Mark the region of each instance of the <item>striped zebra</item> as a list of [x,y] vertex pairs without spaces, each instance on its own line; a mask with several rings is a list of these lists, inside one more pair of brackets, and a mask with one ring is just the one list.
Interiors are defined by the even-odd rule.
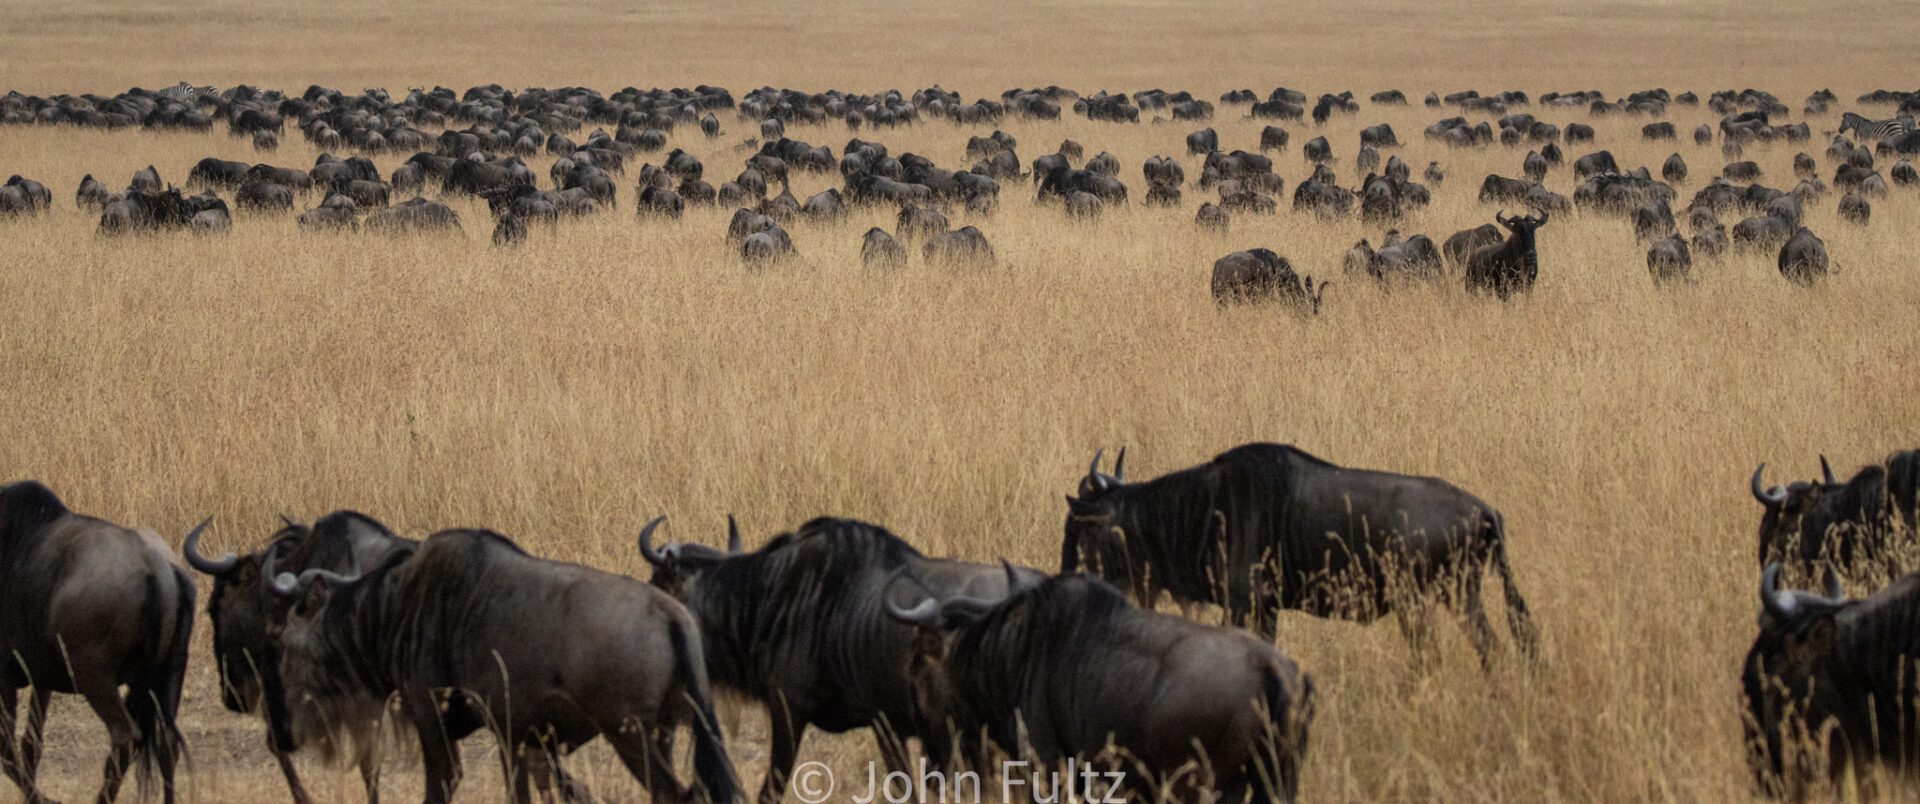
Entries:
[[1914,116],[1907,115],[1885,120],[1873,120],[1850,112],[1843,114],[1839,131],[1844,133],[1851,129],[1860,139],[1876,142],[1884,142],[1916,130]]

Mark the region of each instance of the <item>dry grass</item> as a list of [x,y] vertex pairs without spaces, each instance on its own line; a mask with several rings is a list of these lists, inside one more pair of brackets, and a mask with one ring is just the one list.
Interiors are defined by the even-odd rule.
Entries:
[[[2,223],[0,476],[43,478],[79,510],[178,534],[213,513],[216,546],[255,545],[282,512],[304,517],[353,506],[414,535],[461,524],[496,527],[545,555],[644,575],[630,535],[652,513],[669,512],[675,537],[718,541],[724,514],[737,511],[754,542],[822,513],[881,521],[930,552],[1052,565],[1068,493],[1095,447],[1129,446],[1130,475],[1149,477],[1256,438],[1292,442],[1342,463],[1448,477],[1505,512],[1519,581],[1538,613],[1547,663],[1532,675],[1506,664],[1483,676],[1457,628],[1444,628],[1441,665],[1416,672],[1396,629],[1285,617],[1279,644],[1317,677],[1323,695],[1304,787],[1312,800],[1730,800],[1748,795],[1734,677],[1754,626],[1756,513],[1744,481],[1758,460],[1808,476],[1820,451],[1847,467],[1916,442],[1915,195],[1898,190],[1862,230],[1836,221],[1830,196],[1811,215],[1840,272],[1814,291],[1787,286],[1765,253],[1703,263],[1697,287],[1655,290],[1625,221],[1565,214],[1541,231],[1542,285],[1508,306],[1466,297],[1456,284],[1388,293],[1339,276],[1317,321],[1262,308],[1217,310],[1204,289],[1211,260],[1237,248],[1271,246],[1312,274],[1336,275],[1342,250],[1374,229],[1292,215],[1238,218],[1224,237],[1191,225],[1197,191],[1176,211],[1133,206],[1078,225],[1009,182],[999,212],[977,219],[1005,263],[984,275],[914,266],[890,277],[859,269],[859,233],[891,216],[868,210],[841,224],[793,226],[802,260],[749,274],[722,243],[726,210],[696,211],[679,223],[635,220],[629,181],[618,212],[548,230],[514,253],[489,249],[483,206],[458,202],[467,232],[455,238],[307,237],[286,217],[242,216],[231,236],[99,240],[69,195],[84,172],[115,186],[148,162],[177,182],[199,157],[257,158],[226,136],[0,130],[0,173],[23,173],[57,189],[53,216]],[[1394,3],[1309,3],[1307,9],[1112,3],[980,8],[871,3],[791,10],[443,3],[412,10],[357,0],[319,7],[11,5],[0,34],[0,85],[48,93],[191,81],[395,86],[499,80],[520,84],[914,87],[939,81],[978,96],[1017,84],[1222,89],[1502,89],[1764,86],[1792,104],[1828,82],[1844,98],[1898,79],[1863,70],[1904,62],[1914,17],[1891,4],[1810,4],[1766,12],[1736,3],[1508,4],[1464,14]],[[1517,175],[1523,150],[1447,151],[1418,137],[1432,110],[1367,108],[1326,127],[1348,180],[1359,125],[1392,122],[1415,169],[1438,158],[1453,176],[1401,229],[1440,237],[1490,219],[1472,194],[1486,172]],[[206,650],[195,653],[184,717],[196,753],[188,787],[198,801],[272,800],[285,794],[253,723],[219,709]],[[1144,157],[1180,153],[1189,124],[1117,124],[1007,122],[1027,161],[1069,137],[1119,156],[1137,196]],[[102,743],[90,716],[73,701],[57,704],[48,785],[69,800],[93,789]],[[889,147],[960,166],[969,129],[935,123],[877,134]],[[673,135],[723,179],[736,171],[750,123],[725,118],[726,138]],[[1627,166],[1657,165],[1673,148],[1638,143],[1639,119],[1597,119],[1601,142]],[[811,743],[806,755],[863,778],[872,742],[860,735]],[[764,723],[734,714],[731,747],[750,785],[765,767]],[[590,749],[571,769],[614,799],[639,795],[609,754]],[[500,775],[476,748],[464,800],[498,797]],[[1215,123],[1227,148],[1254,146],[1259,126],[1228,110]],[[1774,185],[1787,184],[1794,145],[1750,149]],[[357,798],[353,774],[308,768],[323,800]],[[1275,164],[1291,188],[1307,171],[1297,146],[1316,132],[1306,123]],[[1684,145],[1694,188],[1721,163],[1717,148]],[[295,137],[267,162],[304,167],[316,155]],[[418,794],[417,770],[389,770],[393,797]],[[797,139],[841,145],[839,125],[791,130]],[[1552,122],[1587,121],[1585,111],[1533,110]],[[420,49],[401,44],[441,29],[449,34]],[[1677,111],[1684,131],[1707,115]],[[1504,19],[1494,40],[1472,32]]]

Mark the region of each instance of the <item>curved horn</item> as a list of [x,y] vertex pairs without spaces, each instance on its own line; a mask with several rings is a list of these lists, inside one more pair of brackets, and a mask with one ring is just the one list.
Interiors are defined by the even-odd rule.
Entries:
[[1550,211],[1542,207],[1536,226],[1545,226],[1550,216]]
[[[344,575],[320,568],[312,568],[304,571],[299,575],[297,580],[299,588],[305,588],[316,579],[325,580],[331,585],[337,586],[349,584],[358,581],[362,575],[357,571],[350,575]],[[282,577],[288,575],[283,572]]]
[[1756,499],[1764,505],[1771,507],[1780,505],[1786,499],[1786,493],[1784,489],[1777,486],[1769,490],[1763,490],[1762,483],[1762,477],[1765,465],[1763,462],[1756,469],[1750,481],[1750,491]]
[[296,529],[300,526],[286,514],[283,513],[278,515],[286,528],[291,529]]
[[728,554],[736,554],[742,551],[742,541],[740,532],[734,515],[730,513],[728,516],[728,535],[727,550]]
[[[931,591],[918,578],[911,575],[907,566],[901,566],[892,572],[882,589],[882,600],[888,614],[898,620],[917,625],[925,625],[933,622],[940,611],[940,605]],[[925,596],[912,608],[903,608],[894,602],[893,590],[902,579],[910,581],[924,592]]]
[[1504,208],[1499,208],[1496,213],[1495,220],[1503,224],[1506,223],[1506,216],[1504,216]]
[[1826,485],[1835,485],[1837,482],[1833,472],[1825,455],[1821,453],[1820,458],[1821,467]]
[[1790,616],[1795,609],[1795,601],[1790,593],[1781,592],[1778,588],[1778,579],[1781,569],[1780,564],[1776,562],[1768,565],[1763,574],[1760,591],[1761,598],[1765,611],[1774,617],[1783,618]]
[[1088,475],[1094,475],[1099,473],[1100,464],[1104,453],[1104,447],[1097,450],[1090,464],[1088,471]]
[[669,564],[669,560],[652,546],[652,535],[656,528],[667,519],[665,515],[660,515],[647,523],[640,532],[638,538],[638,548],[643,557],[651,564],[658,566]]
[[1124,483],[1124,461],[1126,453],[1126,448],[1124,445],[1120,450],[1117,456],[1113,475],[1116,480]]
[[291,598],[297,595],[301,586],[299,579],[292,574],[283,572],[271,578],[268,583],[268,588],[274,595],[284,598]]
[[207,559],[198,550],[199,542],[204,530],[211,522],[210,516],[189,532],[184,541],[182,549],[184,557],[190,566],[200,572],[211,575],[221,575],[231,570],[238,562],[238,555],[228,552],[218,559]]

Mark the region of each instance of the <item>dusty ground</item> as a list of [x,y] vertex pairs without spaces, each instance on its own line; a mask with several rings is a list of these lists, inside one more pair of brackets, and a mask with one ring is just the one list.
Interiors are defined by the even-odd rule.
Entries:
[[[1467,298],[1457,284],[1385,293],[1339,271],[1341,251],[1379,229],[1291,214],[1239,218],[1226,236],[1192,226],[1197,189],[1178,210],[1136,206],[1076,224],[1010,181],[998,212],[977,218],[1004,264],[979,275],[922,266],[880,277],[858,267],[859,233],[892,217],[868,210],[841,224],[792,226],[802,260],[751,275],[722,243],[727,210],[695,211],[677,224],[633,218],[631,172],[616,212],[535,232],[520,252],[491,250],[483,206],[457,201],[466,234],[449,238],[307,237],[286,217],[240,216],[230,237],[100,240],[70,197],[82,173],[116,186],[149,162],[176,182],[204,155],[305,167],[316,154],[296,137],[266,158],[226,136],[0,129],[0,174],[21,173],[56,188],[53,215],[0,223],[0,377],[6,377],[0,476],[43,478],[80,510],[178,535],[213,513],[213,546],[255,545],[282,511],[302,518],[353,506],[416,536],[456,524],[493,526],[543,554],[645,576],[631,534],[658,511],[678,538],[719,541],[726,512],[738,513],[754,544],[820,513],[881,521],[930,552],[1051,565],[1069,493],[1095,447],[1128,446],[1130,476],[1174,470],[1248,439],[1287,440],[1339,462],[1449,478],[1503,509],[1519,578],[1544,632],[1546,664],[1531,675],[1507,661],[1483,675],[1456,629],[1446,628],[1440,665],[1417,672],[1396,629],[1286,617],[1278,644],[1318,678],[1323,696],[1304,788],[1310,800],[1719,801],[1747,797],[1734,679],[1756,615],[1751,469],[1810,476],[1822,451],[1846,468],[1916,444],[1915,194],[1897,187],[1864,230],[1837,221],[1831,195],[1810,212],[1839,272],[1814,291],[1781,282],[1769,252],[1701,264],[1696,287],[1655,289],[1625,221],[1562,215],[1541,231],[1542,283],[1530,298],[1506,305]],[[188,81],[287,87],[527,85],[913,88],[937,82],[975,96],[1018,85],[1190,89],[1209,98],[1228,88],[1479,90],[1768,88],[1796,108],[1809,90],[1903,89],[1915,19],[1895,4],[1500,3],[1465,12],[1400,2],[1205,5],[1161,2],[961,6],[869,2],[818,7],[580,4],[554,10],[497,2],[403,8],[356,0],[320,6],[39,4],[0,6],[0,90],[99,92]],[[1418,136],[1437,111],[1367,107],[1318,131],[1303,122],[1276,166],[1291,187],[1308,172],[1298,144],[1325,132],[1349,182],[1358,126],[1391,122],[1415,171],[1437,159],[1451,172],[1432,206],[1398,225],[1437,238],[1491,219],[1473,192],[1487,172],[1518,176],[1523,149],[1447,150]],[[183,721],[192,740],[194,801],[271,801],[285,794],[253,723],[220,710],[206,651],[196,653]],[[1204,288],[1214,258],[1259,245],[1336,284],[1316,321],[1264,309],[1217,310]],[[1180,154],[1190,124],[1108,125],[1004,122],[1027,161],[1069,138],[1117,155],[1136,194],[1145,157]],[[104,745],[82,705],[58,703],[47,784],[68,801],[91,792]],[[1722,164],[1717,146],[1640,143],[1637,119],[1589,119],[1584,110],[1532,110],[1553,123],[1592,122],[1624,166],[1655,165],[1677,149],[1695,168],[1684,199]],[[959,167],[970,128],[932,123],[877,134],[882,143]],[[752,123],[723,116],[726,136],[673,135],[722,179],[735,173]],[[751,785],[765,767],[764,723],[738,706],[730,715],[733,755]],[[591,748],[571,768],[610,799],[640,795],[609,755]],[[812,743],[804,756],[862,776],[872,743],[858,735]],[[1824,148],[1816,143],[1749,148],[1772,185],[1791,186],[1791,155]],[[463,800],[498,798],[501,781],[484,746],[474,746]],[[1226,148],[1253,148],[1260,126],[1225,106],[1214,123]],[[356,776],[307,766],[323,800],[356,799]],[[840,125],[792,128],[792,137],[839,148],[849,133]],[[419,794],[416,769],[387,771],[394,801]],[[1674,110],[1683,131],[1711,118],[1705,110]],[[800,196],[836,183],[815,175],[795,181]],[[1547,184],[1570,194],[1574,179],[1562,169]]]

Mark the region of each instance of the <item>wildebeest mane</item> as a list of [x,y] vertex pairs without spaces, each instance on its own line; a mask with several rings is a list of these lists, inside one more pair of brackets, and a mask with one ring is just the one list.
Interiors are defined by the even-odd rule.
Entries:
[[0,486],[0,548],[10,548],[18,545],[20,540],[34,538],[50,523],[69,513],[69,509],[49,488],[37,481],[27,480]]
[[788,656],[834,657],[840,652],[827,641],[844,636],[845,629],[818,626],[836,620],[852,620],[855,608],[873,603],[852,580],[877,568],[888,571],[922,555],[914,547],[882,527],[854,520],[823,517],[808,521],[795,532],[780,535],[755,552],[716,563],[693,593],[688,606],[703,617],[708,664],[714,681],[760,699],[771,693],[763,687],[767,674],[752,669],[760,662]]

